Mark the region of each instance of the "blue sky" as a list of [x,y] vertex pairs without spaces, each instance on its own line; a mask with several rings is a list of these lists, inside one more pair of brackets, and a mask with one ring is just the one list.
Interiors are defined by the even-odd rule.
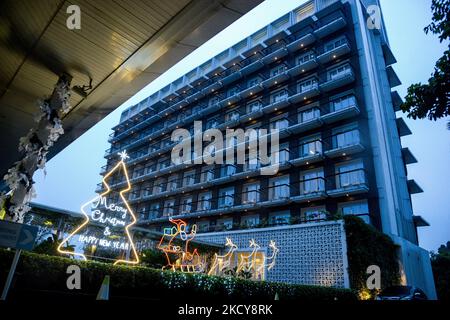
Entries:
[[[100,167],[107,163],[103,156],[105,150],[109,148],[107,140],[111,128],[119,122],[120,114],[123,110],[148,96],[210,58],[284,14],[302,4],[305,0],[267,0],[181,61],[122,105],[75,141],[47,163],[47,176],[41,171],[35,174],[37,197],[34,202],[75,211],[79,211],[81,205],[95,196],[96,184],[102,180],[99,175]],[[434,122],[426,120],[405,120],[412,131],[413,135],[402,138],[403,146],[408,146],[420,163],[408,166],[409,177],[415,179],[426,192],[412,196],[414,212],[423,216],[432,226],[419,229],[420,245],[429,250],[436,250],[439,245],[450,240],[450,164],[450,131],[446,129],[446,120]],[[403,84],[396,88],[403,98],[410,83],[427,81],[432,71],[435,62],[445,50],[445,44],[440,44],[436,36],[424,34],[423,29],[431,20],[430,4],[432,0],[380,0],[392,50],[398,61],[394,67]]]

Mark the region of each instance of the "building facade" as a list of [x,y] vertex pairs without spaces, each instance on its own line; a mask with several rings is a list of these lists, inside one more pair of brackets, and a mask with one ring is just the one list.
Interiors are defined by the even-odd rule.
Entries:
[[[417,161],[408,149],[401,146],[400,137],[411,133],[402,119],[395,116],[402,101],[397,92],[391,89],[401,84],[392,67],[396,60],[391,52],[382,19],[379,28],[369,19],[370,5],[379,5],[377,0],[316,0],[309,1],[206,62],[141,102],[125,111],[110,137],[111,147],[106,153],[107,164],[101,169],[103,175],[115,164],[117,153],[126,150],[130,156],[128,163],[133,186],[128,199],[138,216],[140,226],[159,231],[168,226],[170,215],[198,226],[198,238],[212,242],[224,241],[225,236],[234,237],[243,250],[249,237],[261,242],[262,250],[267,250],[268,236],[281,244],[279,265],[267,279],[348,287],[345,237],[341,223],[329,221],[341,215],[354,214],[391,236],[401,247],[401,259],[407,282],[419,286],[434,298],[434,287],[429,260],[425,250],[419,248],[416,227],[427,223],[412,211],[411,194],[423,191],[413,180],[408,180],[406,165]],[[244,164],[176,164],[171,162],[171,151],[178,141],[171,141],[171,133],[178,128],[188,129],[194,136],[194,121],[202,121],[202,131],[214,128],[224,131],[233,128],[278,129],[280,138],[279,169],[275,175],[261,175],[261,163],[248,161]],[[327,261],[333,266],[326,280],[311,274],[324,268],[320,261]],[[119,191],[125,181],[118,176],[112,178],[111,187]],[[322,246],[313,254],[305,253],[323,240],[334,247]],[[225,142],[225,147],[235,149],[235,143]],[[298,250],[286,250],[289,246],[303,248]]]

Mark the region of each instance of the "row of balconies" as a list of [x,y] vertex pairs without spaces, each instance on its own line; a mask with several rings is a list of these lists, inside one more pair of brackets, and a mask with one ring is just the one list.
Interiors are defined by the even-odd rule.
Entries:
[[[307,142],[298,145],[299,152],[295,154],[287,149],[280,150],[278,155],[279,170],[283,170],[292,166],[299,166],[306,165],[323,160],[325,157],[334,158],[354,154],[363,151],[364,148],[359,139],[359,131],[355,129],[330,136],[331,145],[325,143],[320,139]],[[158,166],[155,164],[146,168],[142,168],[142,174],[137,173],[133,173],[131,180],[132,183],[143,182],[150,179],[154,179],[165,174],[173,174],[179,171],[184,170],[194,165],[194,160],[188,163],[174,164],[167,165],[165,161],[163,166]],[[242,178],[260,174],[261,166],[256,164],[255,168],[248,164],[242,165],[243,171],[239,173],[233,172],[233,179],[242,179]],[[231,177],[225,176],[209,181],[203,182],[204,185],[196,185],[197,188],[204,187],[209,183],[220,184],[222,180],[229,181]],[[110,187],[114,189],[124,186],[126,182],[123,178],[118,181],[114,181],[110,182]],[[104,189],[104,186],[100,183],[97,188],[98,192]],[[229,148],[234,148],[238,146],[231,146],[222,150],[224,155]],[[199,177],[196,177],[196,181],[200,181]],[[162,195],[162,190],[158,194]]]
[[[329,80],[322,84],[314,83],[308,86],[298,88],[297,92],[293,92],[285,89],[286,95],[261,108],[250,113],[239,115],[239,119],[231,119],[216,128],[222,130],[236,125],[240,123],[244,123],[258,118],[264,114],[280,110],[291,104],[310,99],[319,95],[321,91],[327,91],[332,90],[350,83],[354,81],[355,77],[352,70],[348,70]],[[164,134],[191,123],[196,119],[207,115],[218,110],[225,104],[231,104],[231,101],[223,101],[217,104],[209,107],[204,106],[205,108],[182,119],[180,119],[164,126],[157,126],[141,133],[140,137],[131,143],[124,144],[120,147],[112,147],[105,152],[105,157],[108,158],[125,149],[132,149],[159,137]],[[323,119],[329,122],[333,121],[333,117],[337,117],[343,113],[330,112],[328,116]],[[251,90],[248,95],[255,94]],[[353,110],[358,114],[360,110]],[[275,84],[278,80],[272,80]]]
[[[308,34],[287,45],[283,40],[261,51],[257,51],[251,56],[223,71],[223,76],[218,80],[214,80],[218,75],[211,76],[214,78],[198,82],[197,88],[192,86],[188,89],[183,90],[177,98],[172,98],[168,101],[159,101],[163,105],[162,110],[144,120],[144,115],[135,118],[137,123],[124,131],[118,134],[114,132],[110,134],[109,142],[115,142],[127,136],[133,132],[137,131],[178,111],[189,104],[194,103],[202,98],[215,92],[223,86],[256,71],[264,66],[279,60],[288,54],[304,47],[312,43],[312,34]],[[279,75],[265,79],[262,84],[262,88],[267,88],[278,82],[285,80],[290,76],[294,77],[300,74],[311,70],[318,66],[318,62],[324,64],[348,53],[351,51],[350,45],[346,42],[338,46],[317,56],[317,59],[312,59],[302,64],[296,65],[290,68],[283,75]],[[254,95],[261,86],[258,85],[253,88],[244,86],[241,92],[234,97],[227,97],[222,100],[223,106],[236,100],[241,97],[248,97],[252,91]]]
[[149,210],[150,215],[154,221],[159,220],[164,220],[168,217],[187,218],[190,216],[197,216],[197,217],[222,214],[234,212],[245,212],[259,209],[286,205],[296,203],[303,203],[324,200],[329,197],[335,198],[342,197],[346,197],[368,192],[369,188],[364,169],[358,169],[336,174],[327,178],[319,177],[300,181],[297,183],[286,183],[257,190],[245,191],[238,195],[234,194],[227,194],[212,198],[203,198],[197,201],[192,201],[186,202],[176,205],[174,200],[166,200],[162,208],[154,208]]

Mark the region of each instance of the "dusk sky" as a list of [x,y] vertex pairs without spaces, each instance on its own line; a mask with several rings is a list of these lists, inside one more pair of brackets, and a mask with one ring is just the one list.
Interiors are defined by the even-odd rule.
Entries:
[[[104,153],[109,147],[107,140],[113,126],[119,122],[120,114],[123,110],[148,96],[210,58],[279,17],[302,4],[306,0],[267,0],[188,56],[152,83],[147,86],[62,151],[47,164],[46,175],[40,170],[35,176],[37,196],[33,201],[55,207],[79,212],[82,204],[94,197],[96,185],[101,181],[100,168],[105,164]],[[447,119],[434,122],[427,120],[415,120],[405,119],[413,134],[402,138],[402,145],[409,148],[418,160],[417,164],[408,165],[409,179],[415,179],[425,192],[421,194],[412,195],[414,213],[421,216],[430,223],[431,227],[419,228],[419,244],[427,250],[436,250],[440,245],[450,240],[450,131],[446,129]],[[448,44],[441,44],[435,35],[426,35],[422,29],[431,21],[430,0],[381,0],[382,9],[392,50],[398,61],[394,68],[403,84],[395,89],[404,97],[410,84],[418,82],[426,82],[432,73],[435,62],[443,53]]]

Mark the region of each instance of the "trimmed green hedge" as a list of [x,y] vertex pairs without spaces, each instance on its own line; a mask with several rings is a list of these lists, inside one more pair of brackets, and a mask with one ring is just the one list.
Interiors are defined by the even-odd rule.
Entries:
[[376,292],[371,292],[366,289],[366,282],[369,275],[366,272],[369,265],[378,265],[381,270],[381,283],[382,289],[394,285],[400,284],[400,271],[397,253],[398,247],[389,236],[379,231],[372,226],[365,223],[362,219],[355,216],[348,215],[344,216],[347,244],[347,250],[349,269],[350,287],[359,292],[361,298],[373,298]]
[[[81,289],[76,292],[87,294],[96,294],[99,289],[105,275],[110,275],[110,296],[136,297],[142,299],[153,299],[178,298],[182,301],[188,299],[253,299],[273,300],[277,292],[280,300],[288,300],[299,299],[303,301],[331,300],[346,301],[353,301],[357,299],[353,291],[349,290],[315,286],[292,285],[277,283],[259,282],[227,277],[213,277],[200,274],[185,274],[178,272],[165,271],[144,267],[115,266],[103,263],[78,261],[66,258],[24,252],[20,259],[13,291],[18,292],[22,290],[55,291],[63,293],[71,292],[66,288],[67,272],[67,265],[76,264],[81,267]],[[0,267],[3,273],[1,283],[3,283],[13,257],[13,252],[5,250],[0,250]]]

